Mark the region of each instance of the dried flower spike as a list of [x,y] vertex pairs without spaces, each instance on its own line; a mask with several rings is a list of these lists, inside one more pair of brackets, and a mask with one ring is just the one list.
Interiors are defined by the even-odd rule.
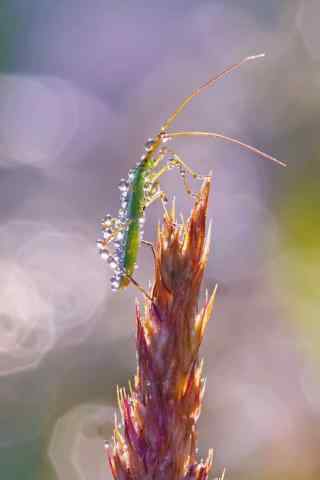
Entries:
[[163,227],[159,228],[155,254],[155,283],[152,290],[153,303],[145,300],[144,316],[137,304],[137,338],[136,342],[138,367],[134,381],[127,394],[124,389],[118,389],[118,401],[122,419],[120,423],[116,420],[114,429],[113,446],[107,447],[110,466],[115,480],[206,480],[212,464],[212,450],[205,461],[197,459],[197,421],[199,417],[205,386],[202,376],[203,362],[199,360],[199,350],[206,326],[212,310],[215,291],[199,312],[197,306],[200,287],[207,261],[209,238],[205,233],[207,204],[210,187],[210,180],[205,180],[189,220],[186,224],[176,225],[174,207],[170,214],[165,215]]

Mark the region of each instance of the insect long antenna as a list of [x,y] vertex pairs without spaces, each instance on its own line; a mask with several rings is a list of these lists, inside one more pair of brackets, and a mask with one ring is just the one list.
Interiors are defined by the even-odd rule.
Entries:
[[227,68],[222,72],[216,76],[212,77],[205,83],[195,90],[181,102],[177,109],[173,112],[163,125],[161,128],[161,132],[165,133],[170,127],[173,123],[177,116],[180,114],[193,98],[201,94],[203,91],[212,86],[219,80],[223,78],[230,73],[238,68],[245,63],[249,61],[264,57],[265,55],[264,53],[256,55],[246,57],[239,62],[232,65]]
[[287,166],[285,163],[270,155],[262,151],[257,148],[243,142],[235,138],[227,136],[223,134],[214,132],[198,131],[183,131],[179,132],[171,132],[163,135],[163,138],[167,138],[168,140],[175,137],[184,137],[199,136],[203,136],[215,138],[223,140],[227,142],[236,144],[256,154],[261,157],[265,158],[272,161],[285,167]]

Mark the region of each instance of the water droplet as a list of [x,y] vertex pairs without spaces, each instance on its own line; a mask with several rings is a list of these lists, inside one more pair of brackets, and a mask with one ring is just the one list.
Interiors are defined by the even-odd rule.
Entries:
[[120,208],[118,212],[119,219],[122,220],[126,219],[127,217],[127,213],[126,209]]
[[116,237],[116,240],[123,240],[124,236],[124,232],[123,231],[119,231]]
[[121,200],[127,200],[129,196],[128,193],[128,191],[123,191],[125,192],[121,192],[120,199]]
[[170,136],[167,136],[169,135],[165,133],[161,135],[161,139],[162,143],[165,143],[169,141],[170,140],[171,140]]
[[105,244],[103,240],[99,239],[96,242],[97,249],[100,250],[104,250],[105,246]]
[[117,262],[117,258],[112,256],[109,256],[107,259],[108,265],[109,263],[110,268],[114,269],[116,268],[118,264]]
[[149,138],[144,145],[145,150],[148,152],[150,152],[152,149],[155,143],[155,140],[153,138]]
[[105,228],[110,227],[112,225],[113,221],[112,215],[108,214],[102,219],[102,226]]
[[146,193],[150,192],[150,191],[152,187],[152,183],[150,182],[146,182],[144,185],[144,192]]
[[111,289],[114,291],[118,290],[120,285],[120,280],[118,276],[115,276],[111,277],[110,281],[111,285]]
[[114,231],[110,228],[108,228],[103,232],[103,236],[105,239],[109,239],[112,236],[113,232]]
[[101,259],[102,258],[104,260],[108,260],[109,255],[107,251],[103,250],[100,252]]
[[129,169],[128,176],[128,181],[131,182],[134,180],[135,175],[135,171],[136,170],[132,169],[130,171]]
[[119,190],[123,192],[128,191],[129,187],[129,184],[127,180],[123,178],[122,178],[119,183],[119,187],[118,185]]
[[113,244],[115,248],[120,250],[121,252],[122,245],[122,241],[117,239],[113,241]]

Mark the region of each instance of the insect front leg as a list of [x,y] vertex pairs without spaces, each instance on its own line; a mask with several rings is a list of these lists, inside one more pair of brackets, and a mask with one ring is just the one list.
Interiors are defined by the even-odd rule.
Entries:
[[171,169],[174,167],[179,168],[179,173],[183,180],[186,193],[197,199],[198,199],[199,195],[198,193],[194,193],[191,188],[187,179],[186,175],[187,173],[193,178],[198,180],[202,180],[210,177],[208,176],[202,175],[196,172],[184,162],[180,156],[172,150],[167,150],[172,156],[167,163],[172,165]]
[[131,281],[133,285],[135,285],[138,289],[147,299],[153,303],[153,299],[152,298],[140,284],[137,280],[134,279],[131,275],[127,275],[127,278]]
[[[181,157],[172,150],[165,148],[165,153],[166,155],[170,154],[171,156],[166,165],[165,165],[158,171],[150,175],[150,181],[151,183],[155,182],[165,173],[173,168],[179,168],[179,171],[184,183],[184,187],[187,194],[192,196],[197,199],[199,195],[193,192],[186,177],[187,172],[192,178],[201,180],[209,177],[199,174],[193,170],[183,161]],[[159,164],[158,157],[155,162]]]
[[155,261],[156,259],[156,255],[154,247],[152,243],[148,241],[144,240],[142,240],[141,243],[149,247],[149,249],[150,247],[154,258]]

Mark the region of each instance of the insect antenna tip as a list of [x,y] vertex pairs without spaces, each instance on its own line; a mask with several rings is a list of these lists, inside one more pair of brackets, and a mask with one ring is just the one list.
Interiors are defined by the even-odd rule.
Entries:
[[254,60],[260,58],[262,58],[266,56],[266,55],[264,52],[262,53],[250,56],[247,57],[247,60]]

